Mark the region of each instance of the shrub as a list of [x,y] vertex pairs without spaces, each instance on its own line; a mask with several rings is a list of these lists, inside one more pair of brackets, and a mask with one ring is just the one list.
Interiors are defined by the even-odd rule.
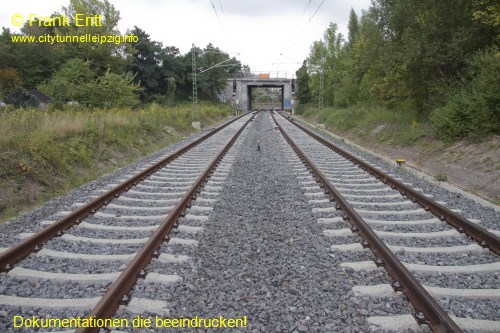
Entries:
[[468,61],[468,67],[458,92],[451,94],[446,101],[445,105],[434,110],[430,115],[430,121],[437,135],[445,139],[452,140],[464,137],[479,138],[490,133],[500,133],[500,94],[498,94],[498,88],[500,85],[500,51],[495,47],[484,51],[479,52]]
[[108,70],[104,75],[91,82],[85,84],[81,86],[82,92],[82,100],[89,105],[96,107],[108,108],[121,107],[128,107],[136,105],[138,102],[138,98],[136,94],[140,89],[139,85],[133,82],[135,76],[130,73],[126,73],[120,75],[112,73]]
[[74,101],[80,100],[81,86],[82,85],[91,81],[94,75],[90,68],[89,64],[80,59],[75,58],[69,60],[61,66],[59,70],[53,74],[50,80],[46,83],[38,85],[39,90],[55,99],[60,105],[59,109],[63,108],[61,102]]

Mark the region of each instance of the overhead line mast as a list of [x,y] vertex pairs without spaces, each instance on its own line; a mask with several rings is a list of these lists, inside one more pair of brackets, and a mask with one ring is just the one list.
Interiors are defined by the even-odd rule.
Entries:
[[193,42],[192,47],[192,73],[193,91],[192,96],[193,94],[193,103],[192,122],[196,121],[195,120],[197,115],[197,84],[196,80],[197,80],[196,74],[197,76],[196,69],[196,55],[195,46]]

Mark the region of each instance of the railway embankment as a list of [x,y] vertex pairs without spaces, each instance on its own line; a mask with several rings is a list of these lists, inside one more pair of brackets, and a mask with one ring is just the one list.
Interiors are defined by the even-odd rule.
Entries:
[[343,119],[338,119],[319,117],[315,114],[306,113],[298,117],[314,126],[342,139],[364,147],[391,160],[395,163],[397,159],[404,159],[407,166],[422,172],[435,181],[444,184],[449,184],[487,200],[496,205],[500,205],[500,135],[491,135],[480,138],[451,141],[443,140],[437,137],[428,123],[395,117],[391,119],[379,120],[362,119],[350,116],[352,123],[347,122]]
[[[183,139],[196,131],[192,126],[191,104],[174,107],[163,107],[156,105],[150,105],[138,110],[113,109],[109,110],[74,110],[42,112],[38,110],[0,110],[0,223],[42,204],[79,186]],[[217,105],[200,105],[196,117],[203,127],[208,127],[225,119],[230,113],[230,108]]]

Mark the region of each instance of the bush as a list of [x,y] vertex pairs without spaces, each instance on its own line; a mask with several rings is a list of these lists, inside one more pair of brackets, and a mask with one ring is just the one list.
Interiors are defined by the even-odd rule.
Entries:
[[500,133],[500,95],[497,90],[500,85],[500,52],[496,46],[488,50],[479,52],[468,61],[468,66],[461,85],[458,92],[451,94],[448,98],[444,106],[436,109],[430,114],[430,120],[435,132],[439,137],[450,140],[467,137],[476,139],[491,133]]
[[433,111],[430,116],[430,120],[433,128],[438,136],[445,139],[456,139],[468,135],[472,130],[472,125],[476,111],[476,102],[465,92],[461,92],[450,97],[446,105]]
[[80,100],[81,87],[82,85],[91,81],[94,75],[90,68],[90,65],[82,60],[74,58],[69,60],[61,66],[59,70],[53,74],[50,80],[46,83],[38,85],[38,89],[47,95],[55,99],[62,107],[62,102],[75,101]]
[[120,75],[112,73],[108,70],[104,75],[91,82],[85,84],[81,86],[82,93],[81,98],[85,103],[94,107],[99,107],[109,109],[117,107],[130,107],[136,105],[138,102],[138,98],[136,92],[140,91],[140,86],[133,82],[135,76],[129,73],[122,74]]

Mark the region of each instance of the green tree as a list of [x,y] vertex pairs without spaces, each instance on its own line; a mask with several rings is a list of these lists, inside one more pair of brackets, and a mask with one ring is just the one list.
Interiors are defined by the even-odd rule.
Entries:
[[457,88],[447,97],[445,105],[434,110],[430,116],[431,123],[439,136],[448,139],[454,139],[466,137],[479,138],[492,133],[500,134],[500,96],[498,93],[498,86],[500,86],[500,60],[498,47],[494,47],[478,52],[467,61],[467,69],[461,81],[457,84]]
[[80,101],[81,96],[80,91],[82,85],[88,83],[93,79],[94,75],[90,68],[89,63],[77,58],[69,60],[61,66],[59,70],[53,74],[51,78],[47,83],[38,85],[38,89],[59,102]]
[[309,86],[311,93],[311,99],[314,103],[318,101],[320,89],[319,90],[320,82],[320,78],[322,67],[322,55],[324,55],[325,49],[325,44],[321,41],[314,41],[311,47],[309,55],[307,59],[307,64],[310,75]]
[[252,75],[250,67],[248,65],[244,64],[242,67],[241,71],[242,77],[250,77]]
[[[89,16],[101,15],[102,21],[102,26],[93,25],[77,26],[74,25],[55,28],[56,32],[63,35],[73,35],[80,36],[88,34],[95,36],[120,35],[117,26],[121,17],[119,11],[107,0],[70,0],[70,6],[62,8],[62,12],[69,18],[71,22],[75,22],[76,15]],[[118,72],[124,69],[124,59],[119,55],[124,53],[124,44],[102,43],[98,42],[94,43],[88,43],[69,43],[65,45],[65,51],[72,58],[76,57],[89,62],[93,71],[100,75],[109,70]]]
[[357,15],[353,8],[351,8],[348,25],[348,41],[349,45],[353,45],[355,42],[359,34],[359,24]]
[[[13,43],[11,39],[12,34],[9,30],[4,28],[0,40],[0,67],[14,67],[20,75],[24,86],[28,88],[32,88],[45,81],[58,69],[61,64],[72,58],[79,58],[89,62],[91,68],[99,74],[103,74],[108,69],[118,72],[123,72],[125,60],[123,56],[123,46],[112,43],[59,43],[55,44],[45,43]],[[120,18],[119,13],[107,0],[71,0],[69,7],[62,7],[62,12],[73,22],[77,14],[92,16],[101,14],[103,26],[66,26],[60,27],[46,26],[42,23],[31,25],[26,21],[18,35],[28,35],[36,37],[47,35],[53,36],[57,34],[64,35],[74,35],[78,36],[88,34],[101,36],[119,34],[116,28]],[[52,17],[60,14],[55,12]]]
[[497,37],[497,42],[500,37],[499,31],[500,29],[500,3],[495,0],[473,0],[473,19],[484,24],[489,26],[495,29],[495,33]]
[[[113,73],[125,81],[132,76],[141,89],[134,86],[133,92],[139,92],[142,102],[157,101],[163,102],[175,99],[189,99],[192,94],[192,73],[191,52],[181,55],[178,48],[173,46],[163,47],[162,43],[151,40],[148,34],[136,26],[130,33],[138,37],[139,43],[93,43],[69,42],[52,44],[48,43],[13,43],[11,39],[13,35],[9,29],[3,28],[0,38],[0,68],[13,68],[17,73],[24,87],[29,89],[38,87],[61,102],[69,100],[81,100],[92,105],[114,104],[108,102],[102,103],[96,98],[89,96],[89,90],[96,91],[97,87],[104,84],[103,78],[111,80]],[[88,34],[92,36],[121,35],[116,26],[120,19],[120,12],[107,0],[70,0],[68,6],[60,9],[61,14],[55,12],[52,17],[63,14],[69,18],[70,26],[55,27],[39,24],[30,26],[27,21],[18,34],[37,37],[47,35],[83,36]],[[215,100],[225,87],[227,78],[242,73],[242,65],[237,59],[231,58],[220,67],[214,68],[200,75],[198,79],[199,99]],[[210,44],[204,50],[196,49],[198,73],[204,68],[209,68],[229,58],[228,54]],[[98,16],[102,18],[102,26],[98,25],[98,21],[82,26],[74,26],[77,16],[90,18]],[[75,75],[81,75],[80,70],[92,71],[92,80],[84,79],[82,84],[66,71],[66,67],[71,71],[76,70]],[[244,69],[247,75],[250,71],[247,65]],[[80,59],[79,63],[71,59]],[[77,87],[82,86],[81,92]],[[94,76],[99,78],[93,81]]]
[[[216,101],[218,96],[224,89],[227,84],[227,78],[234,76],[241,71],[241,63],[236,59],[231,57],[226,53],[209,43],[203,50],[196,48],[195,49],[197,60],[197,72],[200,73],[197,77],[198,98],[209,100]],[[187,69],[191,70],[192,66],[191,63],[192,51],[185,55],[184,63],[185,63]],[[192,82],[192,77],[189,73],[185,88],[190,89]],[[188,95],[189,97],[191,94],[191,90]],[[222,64],[219,66],[215,65]]]
[[[445,1],[429,0],[416,1],[408,0],[375,0],[373,6],[377,21],[385,39],[389,42],[386,62],[391,64],[392,70],[386,74],[384,90],[394,97],[396,103],[408,100],[421,112],[426,112],[433,106],[435,101],[442,98],[442,92],[436,82],[454,79],[462,72],[466,65],[466,58],[478,50],[492,44],[496,37],[494,29],[490,26],[484,24],[473,19],[474,7],[470,0]],[[401,91],[402,86],[406,87],[405,92]]]
[[187,78],[189,69],[185,63],[183,58],[180,54],[179,49],[173,46],[168,46],[163,48],[161,56],[161,60],[163,77],[163,82],[166,83],[166,87],[167,101],[172,102],[176,98],[182,97],[186,98],[187,95],[182,96],[182,90],[182,86],[186,87]]
[[308,71],[307,66],[307,62],[308,61],[304,60],[302,66],[298,69],[296,73],[297,79],[297,97],[299,101],[299,102],[303,104],[311,102],[311,94],[309,86],[309,80],[310,80]]
[[53,36],[54,32],[53,27],[38,26],[38,25],[29,26],[28,20],[21,29],[21,33],[11,34],[9,29],[4,29],[0,41],[0,66],[11,67],[16,69],[20,76],[25,88],[35,88],[36,85],[46,80],[57,69],[65,55],[61,52],[61,48],[47,43],[13,43],[11,39],[12,35],[28,35],[36,37],[48,34]]
[[135,74],[135,80],[142,87],[141,96],[141,100],[147,101],[149,97],[158,94],[162,94],[166,89],[164,82],[165,78],[161,67],[162,45],[161,43],[151,40],[149,35],[145,32],[136,26],[129,32],[139,37],[139,43],[132,43],[129,49],[129,53],[131,53],[131,59],[127,69]]
[[345,72],[344,64],[341,60],[341,56],[343,52],[343,48],[345,43],[342,34],[337,33],[338,28],[335,23],[330,23],[329,27],[326,29],[324,38],[326,38],[325,53],[325,88],[324,97],[325,105],[332,106],[336,106],[337,100],[337,96],[338,84]]
[[16,65],[16,57],[18,53],[16,46],[16,44],[12,43],[11,37],[12,35],[9,28],[2,27],[2,33],[0,36],[0,63],[3,68],[9,67],[17,69],[18,63]]
[[373,8],[362,13],[359,26],[360,29],[358,38],[351,48],[351,54],[353,65],[353,75],[359,84],[357,101],[366,104],[382,104],[387,103],[388,98],[381,88],[386,73],[391,70],[391,64],[387,62],[388,57],[387,52],[388,52],[387,41],[383,36],[383,32],[378,26]]
[[8,68],[0,68],[0,98],[2,98],[17,86],[21,84],[21,79],[16,69],[15,69],[11,67],[6,67]]
[[108,71],[102,76],[91,82],[85,84],[81,86],[82,90],[82,94],[81,98],[83,102],[91,106],[96,107],[112,108],[117,107],[131,107],[138,103],[138,99],[136,93],[140,91],[140,86],[134,83],[134,76],[130,73],[120,74],[122,75],[115,74]]

